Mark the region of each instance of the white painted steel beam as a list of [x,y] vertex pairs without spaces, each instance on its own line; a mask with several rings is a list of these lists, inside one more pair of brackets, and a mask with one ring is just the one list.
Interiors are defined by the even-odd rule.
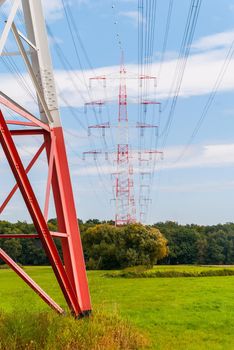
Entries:
[[[60,126],[60,121],[57,98],[57,94],[55,86],[54,76],[52,63],[50,53],[48,39],[43,11],[42,7],[41,0],[22,0],[23,9],[28,39],[38,50],[31,53],[32,66],[36,77],[37,78],[43,92],[45,100],[53,120],[53,126]],[[42,119],[45,119],[45,112],[43,107],[40,102],[39,105]]]
[[26,52],[22,43],[19,35],[15,25],[16,24],[12,23],[12,30],[17,44],[20,52],[22,56],[34,86],[39,100],[42,106],[47,119],[47,123],[53,123],[53,119],[46,103],[43,92],[40,85],[39,84],[35,75],[33,69]]
[[[0,55],[1,55],[7,40],[13,22],[18,9],[20,4],[20,0],[14,0],[12,7],[7,20],[4,28],[0,38]],[[3,4],[3,0],[0,4],[1,5]]]

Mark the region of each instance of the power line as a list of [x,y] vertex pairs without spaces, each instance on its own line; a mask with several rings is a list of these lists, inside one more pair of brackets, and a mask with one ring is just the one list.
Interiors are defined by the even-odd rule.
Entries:
[[233,40],[225,58],[225,61],[224,61],[215,81],[214,85],[210,94],[209,95],[207,100],[204,106],[200,117],[196,124],[196,125],[189,139],[184,148],[178,157],[175,162],[177,162],[182,159],[191,145],[193,141],[197,135],[203,123],[212,104],[214,100],[217,93],[218,89],[220,86],[226,73],[232,58],[233,58],[234,52],[234,40]]
[[170,27],[172,14],[173,6],[173,0],[170,0],[169,2],[167,18],[166,23],[166,25],[164,37],[162,50],[160,62],[159,69],[157,77],[158,82],[159,82],[162,70],[163,64],[165,59],[165,55],[168,41]]
[[169,133],[173,119],[176,106],[181,86],[186,66],[187,61],[189,56],[191,45],[193,38],[198,18],[202,0],[192,0],[190,6],[185,30],[183,38],[179,56],[176,68],[174,84],[175,86],[175,91],[174,96],[172,100],[171,106],[165,126],[162,132],[163,140],[162,147],[165,148],[166,143]]

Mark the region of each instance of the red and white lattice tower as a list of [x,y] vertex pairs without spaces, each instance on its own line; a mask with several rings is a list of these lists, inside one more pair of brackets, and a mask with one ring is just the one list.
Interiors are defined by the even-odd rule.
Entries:
[[122,53],[122,57],[120,69],[119,97],[118,127],[117,134],[118,141],[117,148],[117,170],[115,182],[115,189],[116,207],[115,222],[116,226],[129,223],[136,221],[136,214],[134,194],[133,168],[131,165],[131,160],[129,144],[129,131],[128,122],[127,99],[127,92],[125,75],[126,71],[124,64],[123,55]]
[[[139,150],[134,152],[130,147],[129,132],[130,128],[135,128],[139,130],[140,138],[144,139],[146,129],[154,129],[156,140],[158,133],[158,125],[146,123],[146,118],[147,108],[151,105],[159,105],[159,114],[161,109],[161,103],[154,100],[143,100],[139,103],[143,106],[144,118],[136,123],[129,123],[128,114],[128,106],[126,81],[128,78],[122,54],[120,69],[118,76],[112,76],[112,79],[119,79],[118,116],[117,124],[112,124],[108,121],[88,126],[88,135],[91,135],[91,130],[98,129],[102,131],[102,136],[105,137],[106,129],[110,129],[114,128],[117,139],[117,145],[114,151],[94,149],[89,151],[83,152],[84,161],[87,155],[92,155],[95,162],[101,156],[105,155],[105,160],[109,160],[109,153],[113,156],[116,161],[117,169],[111,174],[115,181],[114,185],[115,217],[115,222],[116,226],[135,222],[137,221],[144,222],[147,212],[149,204],[151,201],[149,197],[150,193],[150,184],[152,172],[150,165],[157,155],[163,153],[154,148],[148,149],[140,146]],[[133,163],[137,161],[137,155],[139,165],[141,167],[141,174],[138,187],[139,199],[136,204],[134,190],[135,185]],[[101,100],[96,101],[91,101],[85,104],[85,113],[87,110],[87,106],[97,106],[100,108],[106,103]],[[151,79],[156,87],[156,76],[137,76],[136,79],[140,80],[140,86],[142,86],[142,81]],[[94,80],[101,81],[106,88],[106,78],[104,75],[90,78],[90,88]],[[139,219],[136,221],[136,209],[137,203],[139,208],[138,213]]]
[[[50,262],[64,297],[71,311],[75,316],[89,314],[91,310],[91,304],[80,235],[64,139],[58,103],[46,29],[41,0],[15,0],[11,2],[4,0],[0,0],[0,9],[5,3],[9,5],[9,12],[6,21],[2,21],[3,27],[0,31],[0,54],[15,56],[15,53],[3,52],[10,32],[12,32],[18,50],[16,54],[20,56],[26,67],[28,75],[37,95],[39,111],[35,117],[18,103],[14,101],[7,95],[0,92],[0,144],[15,180],[15,184],[3,203],[0,207],[0,215],[18,189],[21,194],[37,233],[29,234],[20,233],[14,234],[0,234],[1,239],[30,239],[34,238],[40,241],[45,252]],[[64,313],[63,309],[0,247],[0,259],[10,266],[47,304],[59,313]],[[44,150],[48,165],[42,170],[47,173],[47,181],[43,208],[39,202],[36,195],[34,184],[28,174]],[[33,135],[38,135],[41,143],[40,147],[26,168],[14,138],[19,136],[23,142],[30,139]],[[52,192],[58,225],[58,232],[51,232],[48,225],[48,214],[51,195]],[[15,19],[17,12],[21,6],[24,14],[22,22],[26,34],[24,36],[18,29],[18,23]],[[12,112],[19,120],[7,120],[2,111],[3,106]],[[61,241],[62,251],[61,256],[55,244],[54,237]],[[12,90],[16,89],[12,85]]]

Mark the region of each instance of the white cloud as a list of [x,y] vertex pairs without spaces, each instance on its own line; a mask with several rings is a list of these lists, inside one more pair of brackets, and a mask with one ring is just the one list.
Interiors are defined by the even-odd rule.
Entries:
[[200,38],[199,40],[195,41],[192,47],[199,50],[208,50],[226,47],[231,45],[234,39],[234,30],[230,30],[232,31],[222,32],[218,33]]
[[190,192],[202,192],[200,193],[209,192],[214,192],[226,190],[234,189],[234,181],[218,182],[213,181],[215,182],[203,183],[195,183],[183,185],[169,186],[161,186],[160,188],[160,192],[178,193],[185,192],[183,193]]
[[[63,16],[63,5],[62,0],[42,0],[43,5],[45,13],[45,16],[47,20],[54,21],[61,19]],[[64,1],[65,7],[67,3],[74,6],[88,5],[92,4],[90,0],[66,0]]]
[[[98,172],[103,175],[108,175],[108,176],[116,169],[112,166],[105,165],[100,167],[99,166],[98,171],[96,166],[86,166],[84,165],[80,167],[72,172],[72,175],[75,176],[84,176],[89,175],[94,176],[98,176]],[[83,164],[85,164],[84,162]]]
[[[61,0],[42,0],[42,3],[45,16],[47,20],[57,20],[63,17],[63,5]],[[8,14],[12,6],[12,2],[8,0],[4,4],[2,8],[4,12],[4,13]],[[20,6],[22,10],[22,6],[20,4]],[[70,0],[65,0],[66,2]]]
[[43,8],[44,8],[45,16],[47,20],[57,20],[63,17],[63,10],[62,12],[63,6],[61,0],[42,0]]
[[199,146],[200,145],[195,145],[191,147],[182,160],[176,160],[184,147],[182,146],[173,147],[165,149],[165,159],[162,165],[162,169],[178,169],[201,168],[208,167],[210,168],[215,167],[234,166],[234,144],[214,144]]
[[[63,5],[62,0],[42,0],[42,3],[45,16],[47,21],[55,21],[60,19],[63,18]],[[65,7],[68,2],[71,5],[78,6],[83,5],[87,5],[91,3],[90,0],[64,0]],[[3,6],[3,11],[8,14],[11,7],[12,6],[11,1],[8,0]]]
[[58,44],[59,45],[63,43],[63,40],[61,38],[57,37],[52,37],[49,35],[48,34],[49,44],[51,46]]
[[[220,33],[202,38],[193,45],[198,48],[202,48],[206,51],[190,55],[187,64],[179,96],[182,97],[196,96],[210,93],[215,82],[216,78],[224,63],[228,49],[227,47],[234,38],[234,31],[227,31],[229,32]],[[85,101],[89,101],[90,97],[87,93],[82,75],[79,71],[71,72],[80,92],[80,95],[71,83],[70,75],[69,77],[66,72],[60,71],[56,73],[57,82],[63,89],[64,94],[68,97],[69,102],[72,106],[77,107],[81,106]],[[157,94],[159,100],[167,99],[171,86],[172,80],[177,62],[176,58],[171,57],[164,63],[162,73],[158,83]],[[232,77],[234,76],[234,58],[232,58],[228,68],[228,74],[224,75],[222,83],[218,88],[218,92],[234,90],[234,82]],[[128,101],[137,102],[138,90],[138,82],[133,79],[127,79]],[[116,102],[119,80],[107,80],[108,99]],[[105,67],[96,69],[96,75],[109,75],[113,74],[118,77],[119,66],[113,66],[111,67]],[[106,95],[101,84],[97,83],[93,85],[91,94],[97,99],[106,99]],[[132,64],[125,66],[130,77],[133,76],[137,77],[138,73],[138,69],[137,65]],[[155,62],[152,66],[152,75],[157,76],[159,69],[159,64]],[[93,75],[93,71],[84,72],[87,87],[89,78]],[[149,87],[149,92],[154,98],[154,87],[152,83]],[[219,49],[213,49],[219,46]]]
[[[202,146],[198,145],[194,145],[185,156],[184,159],[177,162],[175,160],[183,149],[183,146],[169,147],[165,149],[164,154],[165,154],[164,161],[158,160],[157,164],[161,171],[166,170],[201,168],[227,167],[234,166],[234,144],[211,144]],[[93,165],[93,158],[91,158],[81,162],[76,163],[76,169],[71,173],[75,176],[84,176],[88,175],[93,176],[98,176],[97,167]],[[115,172],[115,163],[109,164],[103,161],[103,165],[99,165],[99,173],[103,175],[108,175]],[[138,174],[141,172],[147,171],[147,167],[145,168],[139,167],[137,153],[132,152],[133,157],[132,161],[134,166],[134,175]]]
[[[93,71],[70,71],[56,70],[55,75],[56,81],[67,101],[71,107],[81,107],[91,99],[96,100],[106,100],[106,93],[109,101],[117,101],[119,79],[107,79],[107,85],[106,92],[101,83],[93,82],[91,91],[86,91],[89,84],[89,78],[94,75]],[[211,92],[217,76],[225,60],[227,50],[223,49],[194,54],[189,57],[179,96],[182,97],[197,96],[207,94]],[[12,90],[12,86],[15,86],[16,82],[13,76],[8,74],[1,74],[0,89],[26,106],[31,106],[32,102],[30,97],[26,94],[22,88]],[[162,101],[167,98],[169,93],[175,68],[177,61],[173,59],[165,62],[157,90],[158,99]],[[134,63],[126,66],[130,78],[135,75],[136,79],[127,79],[128,97],[129,101],[137,102],[138,90],[139,84],[137,80],[138,72],[138,67]],[[228,68],[228,74],[225,74],[222,83],[218,88],[218,92],[222,92],[234,90],[234,58],[232,58]],[[95,75],[104,75],[112,77],[118,77],[119,66],[110,66],[95,69]],[[152,66],[152,74],[156,76],[159,69],[159,64],[155,63]],[[155,90],[152,82],[149,86],[149,98],[153,98]],[[64,102],[60,99],[60,105],[64,107]],[[29,81],[28,76],[24,77]],[[83,78],[84,73],[85,81]]]
[[137,11],[127,11],[125,12],[121,12],[120,11],[119,16],[121,16],[125,17],[131,20],[136,25],[138,22],[139,21],[142,23],[144,20],[142,16],[142,14]]

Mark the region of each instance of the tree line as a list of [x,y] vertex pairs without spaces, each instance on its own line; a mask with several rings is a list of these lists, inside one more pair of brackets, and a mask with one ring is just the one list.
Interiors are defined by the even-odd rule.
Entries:
[[[157,223],[150,226],[145,226],[138,224],[127,225],[116,228],[113,221],[101,221],[94,219],[85,222],[79,220],[81,235],[86,263],[88,269],[116,269],[130,266],[143,265],[151,266],[155,264],[234,264],[234,223],[229,223],[210,226],[194,225],[180,225],[174,222]],[[14,260],[23,265],[47,265],[49,262],[42,248],[39,240],[35,239],[0,239],[0,247],[4,249]],[[5,234],[22,233],[26,234],[35,233],[34,225],[23,222],[12,223],[5,221],[0,221],[0,234]],[[57,231],[57,223],[55,219],[48,221],[50,231]],[[56,239],[55,241],[60,253],[62,249],[60,240]]]
[[220,224],[211,226],[195,225],[180,225],[174,222],[168,222],[164,223],[158,223],[153,226],[158,228],[168,241],[169,249],[169,255],[160,263],[169,264],[218,264],[216,265],[224,264],[228,265],[234,264],[234,224],[230,223]]

